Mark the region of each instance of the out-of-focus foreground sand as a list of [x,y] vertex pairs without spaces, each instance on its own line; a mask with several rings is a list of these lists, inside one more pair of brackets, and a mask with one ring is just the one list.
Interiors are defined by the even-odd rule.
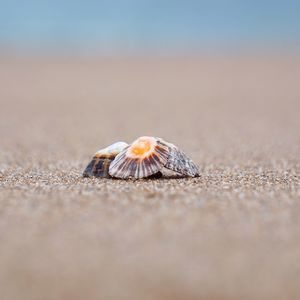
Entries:
[[[300,101],[300,57],[258,55],[185,57],[90,58],[0,58],[0,296],[2,300],[103,299],[257,299],[299,299],[300,295]],[[128,181],[88,179],[81,178],[82,171],[95,151],[117,140],[131,141],[141,135],[160,136],[180,146],[199,164],[202,174],[201,178]]]

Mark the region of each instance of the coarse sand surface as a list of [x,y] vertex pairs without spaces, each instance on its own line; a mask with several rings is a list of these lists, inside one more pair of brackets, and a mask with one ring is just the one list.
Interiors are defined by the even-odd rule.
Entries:
[[[0,300],[126,299],[130,300],[189,299],[300,300],[300,55],[252,54],[239,55],[165,56],[107,57],[0,57]],[[202,175],[198,178],[168,178],[132,181],[82,178],[81,174],[94,152],[116,141],[130,142],[140,135],[159,136],[179,146],[199,165]]]

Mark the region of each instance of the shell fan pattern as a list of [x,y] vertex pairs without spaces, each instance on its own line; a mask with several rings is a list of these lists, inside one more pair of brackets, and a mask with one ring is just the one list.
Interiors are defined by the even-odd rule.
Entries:
[[159,172],[167,162],[169,155],[169,148],[167,144],[162,141],[153,137],[140,137],[135,141],[127,148],[120,152],[115,158],[111,164],[109,170],[109,174],[113,177],[126,179],[127,178],[143,178],[148,177],[155,174]]

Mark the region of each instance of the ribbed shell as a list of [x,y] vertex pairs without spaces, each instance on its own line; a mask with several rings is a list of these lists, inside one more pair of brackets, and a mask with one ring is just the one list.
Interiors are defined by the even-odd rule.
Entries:
[[126,154],[130,146],[126,148],[117,155],[110,165],[109,170],[109,174],[113,177],[125,179],[130,178],[136,178],[136,179],[148,177],[159,172],[167,162],[169,155],[169,146],[163,141],[157,139],[156,144],[152,153],[148,156],[144,158],[133,158]]
[[104,157],[94,156],[84,171],[83,174],[84,177],[91,177],[110,178],[110,176],[108,172],[109,171],[109,167],[115,156],[111,157]]
[[168,159],[167,162],[164,167],[168,169],[176,172],[182,175],[187,176],[195,177],[199,176],[199,170],[195,163],[189,158],[187,156],[184,152],[180,150],[174,145],[170,143],[165,143],[169,146],[170,152],[170,154]]
[[110,178],[109,172],[109,166],[116,156],[122,150],[128,146],[128,144],[124,142],[116,142],[109,146],[96,152],[92,159],[84,171],[83,174],[84,177],[91,177]]

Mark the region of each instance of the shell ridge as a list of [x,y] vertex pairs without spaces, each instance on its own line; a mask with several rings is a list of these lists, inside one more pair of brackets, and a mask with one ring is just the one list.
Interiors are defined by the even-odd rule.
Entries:
[[199,171],[197,166],[196,165],[184,152],[174,145],[170,143],[166,143],[169,145],[170,149],[170,154],[166,164],[165,163],[165,168],[169,169],[178,173],[182,175],[195,177],[199,175]]

